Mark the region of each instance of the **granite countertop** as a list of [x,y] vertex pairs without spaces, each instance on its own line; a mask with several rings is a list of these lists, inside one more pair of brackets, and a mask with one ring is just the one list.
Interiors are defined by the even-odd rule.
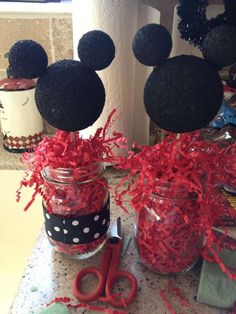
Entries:
[[[90,266],[96,266],[100,264],[102,252],[87,260],[81,261],[73,259],[54,251],[49,244],[44,230],[42,230],[26,268],[16,295],[14,302],[11,307],[10,314],[31,314],[36,313],[41,310],[51,301],[56,297],[68,297],[72,299],[72,303],[79,303],[73,296],[72,289],[72,283],[76,273],[82,268]],[[138,282],[138,294],[136,299],[127,309],[128,314],[140,314],[153,313],[162,314],[169,313],[166,308],[163,301],[160,296],[160,291],[167,288],[170,278],[157,275],[144,267],[138,261],[134,247],[134,241],[132,239],[124,257],[122,259],[120,268],[133,273],[136,277]],[[189,307],[182,307],[175,296],[172,294],[168,296],[170,304],[176,309],[176,313],[221,314],[225,314],[229,312],[205,305],[196,303],[196,299],[201,263],[197,263],[194,269],[185,274],[171,278],[173,286],[180,288],[181,293],[189,301]],[[111,204],[112,212],[112,220],[114,221],[116,217],[121,216],[122,220],[123,229],[126,235],[128,234],[132,235],[133,227],[134,215],[131,210],[129,214],[125,214],[122,209],[116,208],[113,199]],[[98,313],[80,308],[70,313]],[[118,183],[118,179],[114,178],[109,180],[112,188]],[[95,302],[96,305],[104,306],[112,309],[111,305]],[[94,287],[94,280],[88,282],[89,287]],[[117,289],[126,289],[125,284],[120,283],[121,287]]]

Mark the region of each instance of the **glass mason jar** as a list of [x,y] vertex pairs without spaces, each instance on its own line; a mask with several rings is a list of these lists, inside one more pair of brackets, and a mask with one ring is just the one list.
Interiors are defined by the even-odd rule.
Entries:
[[103,167],[101,163],[95,163],[88,166],[74,169],[66,168],[56,168],[58,169],[45,168],[43,172],[44,184],[44,189],[43,206],[45,221],[45,230],[49,240],[56,251],[81,259],[89,258],[100,250],[106,241],[106,234],[110,221],[110,202],[106,179],[103,174]]
[[174,275],[186,272],[194,266],[200,255],[203,246],[204,234],[195,228],[199,217],[199,203],[197,194],[188,192],[183,188],[175,188],[170,184],[160,185],[157,192],[152,194],[146,207],[142,208],[136,215],[136,219],[134,229],[134,233],[137,252],[140,262],[149,269],[157,273],[164,275]]

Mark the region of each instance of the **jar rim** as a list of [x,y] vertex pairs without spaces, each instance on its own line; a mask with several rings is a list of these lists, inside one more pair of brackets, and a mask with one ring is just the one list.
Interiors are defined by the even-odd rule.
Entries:
[[156,197],[168,198],[172,198],[178,200],[187,200],[185,199],[192,200],[196,200],[197,198],[197,194],[198,196],[197,192],[188,192],[189,194],[185,196],[181,197],[182,196],[176,196],[174,193],[173,195],[171,194],[166,195],[158,193],[159,192],[153,192],[152,191],[151,196]]
[[156,197],[170,198],[179,199],[195,199],[198,197],[198,193],[195,191],[189,191],[188,187],[183,184],[179,184],[173,181],[168,181],[166,182],[157,180],[161,184],[157,185],[157,189],[151,193],[151,196]]
[[104,168],[103,163],[99,162],[95,162],[86,166],[85,166],[74,168],[65,168],[61,167],[57,168],[51,168],[48,166],[43,169],[42,174],[43,178],[47,181],[52,182],[59,184],[73,184],[71,183],[82,184],[87,183],[95,180],[103,174],[104,170]]

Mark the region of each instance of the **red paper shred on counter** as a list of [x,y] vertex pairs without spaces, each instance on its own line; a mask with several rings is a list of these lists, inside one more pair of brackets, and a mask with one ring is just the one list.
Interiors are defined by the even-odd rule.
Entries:
[[103,306],[98,306],[87,304],[80,303],[78,304],[72,304],[69,302],[73,301],[69,298],[67,297],[58,297],[54,299],[46,306],[49,306],[54,303],[61,303],[65,304],[68,308],[73,308],[75,309],[80,308],[84,308],[91,311],[102,312],[109,314],[127,314],[127,311],[123,310],[114,309],[102,307]]
[[172,282],[170,279],[168,282],[168,291],[169,293],[174,292],[174,293],[178,298],[181,305],[185,307],[189,307],[190,306],[188,301],[181,293],[180,289],[176,287],[174,287]]
[[173,309],[170,304],[166,294],[166,289],[165,291],[164,289],[160,291],[160,295],[163,300],[167,310],[172,314],[176,314],[175,309],[174,311],[174,307]]
[[[218,252],[213,250],[214,244],[220,251],[223,241],[213,236],[212,227],[220,224],[221,217],[225,210],[226,203],[219,189],[222,184],[229,184],[236,188],[236,143],[222,149],[213,143],[209,143],[201,138],[199,131],[177,135],[169,134],[159,143],[152,147],[148,146],[138,147],[139,151],[137,154],[131,153],[126,157],[120,158],[118,168],[130,171],[129,175],[121,180],[116,188],[115,197],[118,205],[127,210],[127,195],[129,199],[129,203],[134,210],[139,213],[136,239],[140,260],[150,268],[161,273],[177,273],[197,257],[201,251],[203,256],[210,261],[218,263],[222,270],[231,278],[236,280],[236,274],[225,267],[219,257]],[[173,207],[169,200],[181,194],[184,199],[191,195],[197,195],[196,200],[191,204],[191,200],[187,200],[187,210],[178,205]],[[167,183],[171,183],[166,200],[162,200],[161,206],[157,206],[152,199],[153,195],[162,195],[161,187]],[[171,211],[177,215],[170,228],[165,222],[165,218]],[[206,243],[203,250],[196,247],[196,239],[205,235]],[[146,208],[150,208],[159,216],[158,222],[149,218]],[[180,255],[184,244],[188,245],[188,251],[192,254]]]
[[171,306],[169,299],[170,298],[172,293],[175,295],[181,305],[185,307],[189,307],[190,306],[188,300],[182,296],[181,292],[179,288],[173,286],[173,283],[169,279],[167,289],[163,289],[160,291],[160,295],[164,302],[166,307],[171,314],[176,314],[176,313],[175,309]]

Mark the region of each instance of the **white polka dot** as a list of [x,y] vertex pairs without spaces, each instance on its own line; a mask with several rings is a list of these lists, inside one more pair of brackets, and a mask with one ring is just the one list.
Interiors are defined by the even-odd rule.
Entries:
[[65,224],[65,220],[63,220],[63,224]]
[[105,217],[102,222],[102,225],[105,225],[106,221]]
[[50,237],[52,236],[52,233],[48,230],[47,232]]
[[97,215],[94,217],[94,221],[98,221],[100,217],[101,216]]
[[60,231],[60,228],[57,226],[55,226],[54,229],[57,233],[58,232]]
[[83,229],[84,234],[85,233],[89,233],[90,229],[87,227]]
[[79,223],[79,221],[75,220],[73,222],[72,220],[72,224],[73,226],[77,226]]
[[63,228],[63,233],[66,234],[68,233],[68,230],[64,229]]
[[80,242],[79,241],[79,238],[73,238],[73,242],[76,243]]
[[94,238],[96,239],[99,238],[100,234],[99,233],[95,233],[97,234],[94,234]]
[[46,218],[49,219],[50,219],[50,215],[47,213],[46,214]]

